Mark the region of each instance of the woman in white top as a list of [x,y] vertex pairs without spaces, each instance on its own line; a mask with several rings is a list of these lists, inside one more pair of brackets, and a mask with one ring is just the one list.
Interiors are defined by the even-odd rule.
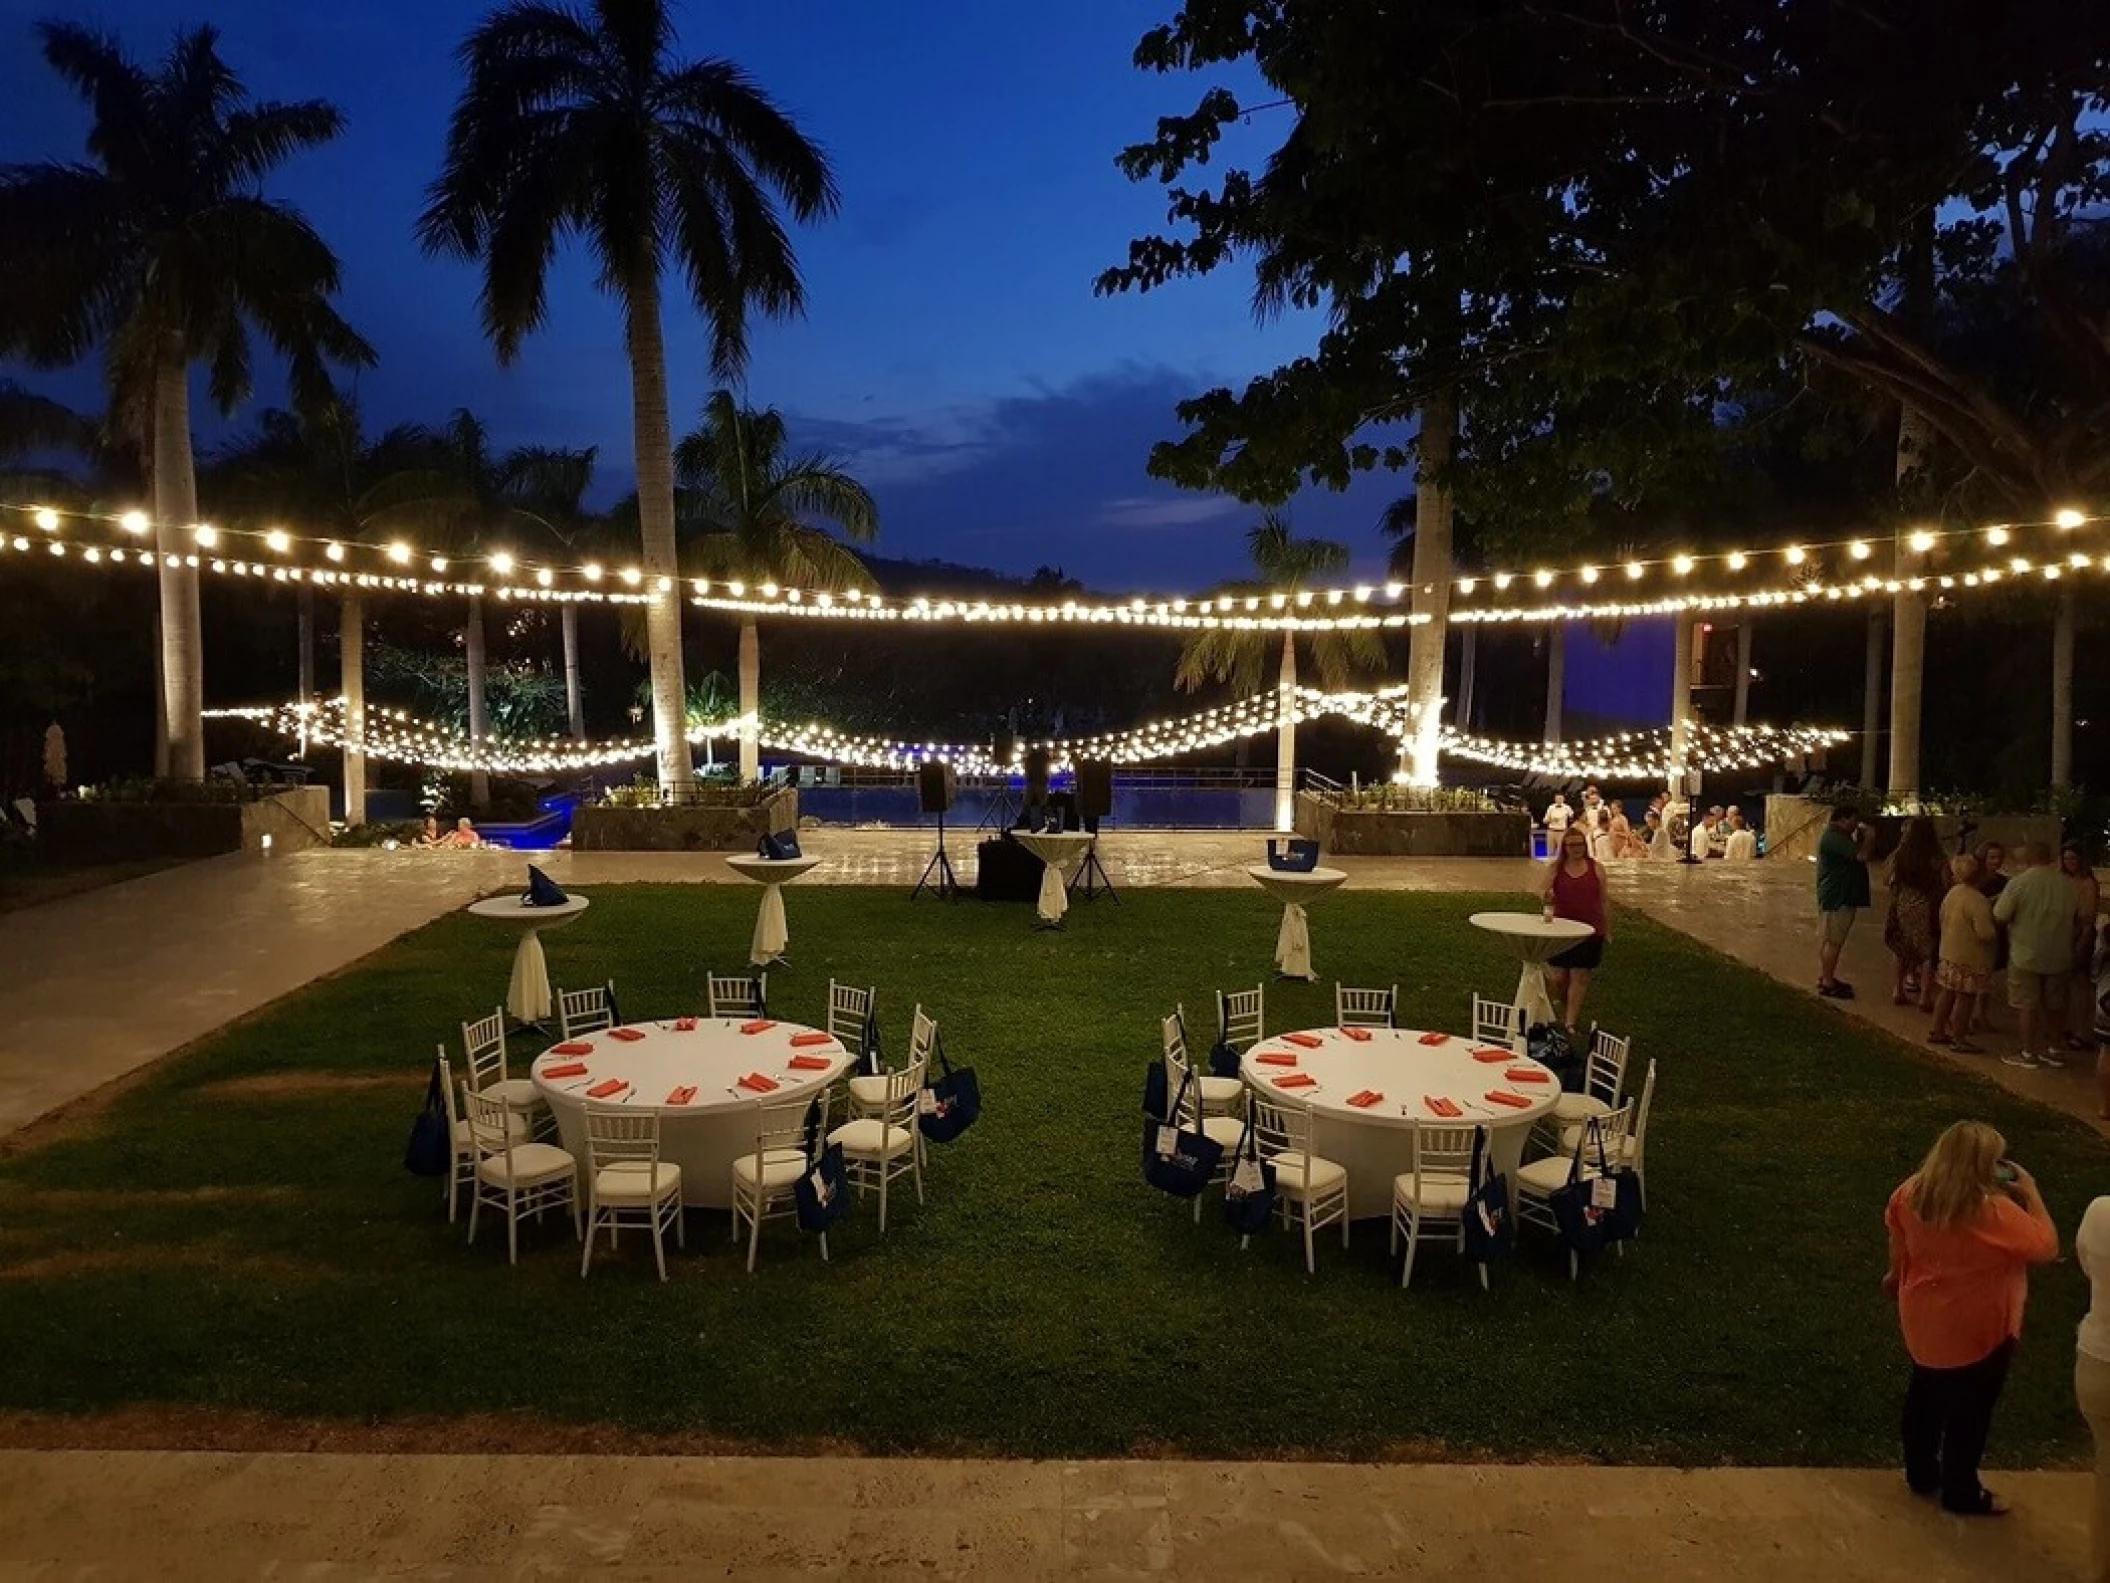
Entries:
[[2098,1197],[2088,1206],[2075,1238],[2075,1256],[2091,1284],[2091,1305],[2079,1327],[2077,1340],[2076,1393],[2081,1411],[2089,1423],[2095,1446],[2094,1506],[2092,1520],[2092,1561],[2089,1576],[2096,1583],[2110,1583],[2110,1197]]

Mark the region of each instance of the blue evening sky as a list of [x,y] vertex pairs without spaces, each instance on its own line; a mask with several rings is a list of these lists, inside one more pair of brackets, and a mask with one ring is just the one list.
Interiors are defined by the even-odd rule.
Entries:
[[[1152,441],[1178,433],[1174,402],[1217,382],[1237,383],[1311,347],[1319,327],[1310,317],[1255,324],[1245,267],[1141,297],[1093,298],[1092,277],[1162,219],[1162,189],[1127,182],[1112,160],[1165,114],[1189,109],[1204,81],[1140,74],[1128,59],[1138,37],[1170,12],[1172,0],[1107,0],[1033,8],[974,0],[748,0],[689,4],[678,9],[683,54],[729,56],[746,66],[832,154],[845,203],[837,220],[797,236],[808,285],[809,316],[756,334],[747,395],[786,410],[796,446],[838,453],[876,489],[883,511],[882,553],[1025,570],[1054,561],[1101,589],[1191,589],[1238,571],[1249,508],[1153,482],[1143,468]],[[40,59],[29,28],[49,14],[116,30],[134,56],[158,57],[179,24],[204,19],[222,28],[222,52],[259,97],[332,99],[349,118],[341,140],[287,164],[269,190],[302,206],[345,261],[344,310],[382,355],[358,388],[371,427],[474,407],[503,443],[598,444],[604,500],[630,486],[629,388],[617,314],[576,251],[560,259],[548,323],[513,368],[500,370],[476,326],[474,269],[421,256],[410,233],[459,84],[452,52],[484,7],[467,3],[106,0],[82,7],[0,0],[0,161],[81,157],[85,114]],[[1348,540],[1364,574],[1383,565],[1376,515],[1407,480],[1382,474],[1344,495],[1308,490],[1293,509],[1301,529]],[[676,298],[666,324],[677,427],[687,427],[710,385],[704,336]],[[83,406],[96,404],[94,376],[12,373]],[[1233,148],[1256,161],[1283,133],[1280,111],[1261,114]],[[1255,81],[1218,73],[1248,103],[1270,97]],[[216,419],[200,418],[201,445],[227,432]],[[268,373],[259,398],[281,399]]]

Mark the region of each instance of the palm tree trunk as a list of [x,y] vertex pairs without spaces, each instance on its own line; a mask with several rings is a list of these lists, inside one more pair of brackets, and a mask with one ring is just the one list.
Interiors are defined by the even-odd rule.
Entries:
[[642,560],[650,602],[646,606],[648,651],[659,778],[665,797],[685,803],[694,797],[694,773],[686,732],[680,598],[674,589],[678,573],[675,528],[672,443],[655,239],[647,237],[641,243],[643,262],[625,282],[626,336],[633,380],[633,421]]
[[578,609],[577,603],[568,601],[561,606],[561,624],[569,729],[574,740],[584,742],[585,736],[579,654]]
[[[1887,786],[1893,801],[1916,804],[1920,778],[1922,699],[1927,600],[1925,596],[1901,582],[1924,573],[1924,558],[1899,545],[1892,563],[1901,585],[1893,600],[1889,761]],[[1933,427],[1921,410],[1908,403],[1899,410],[1894,481],[1901,494],[1924,465],[1934,439]]]
[[1742,619],[1737,630],[1736,662],[1737,670],[1734,694],[1733,723],[1740,727],[1747,725],[1749,694],[1752,666],[1755,618],[1747,613]]
[[[315,692],[315,611],[312,585],[304,581],[299,585],[296,595],[298,682],[298,701],[304,710],[313,703]],[[308,750],[305,712],[299,744],[299,755],[304,758]]]
[[1412,611],[1419,622],[1410,629],[1407,696],[1414,714],[1405,770],[1410,783],[1421,787],[1438,784],[1443,671],[1452,570],[1452,493],[1443,475],[1452,454],[1459,423],[1454,394],[1447,391],[1431,398],[1421,409],[1415,533],[1412,563]]
[[2073,783],[2073,706],[2076,605],[2074,579],[2069,576],[2060,583],[2053,630],[2051,699],[2052,708],[2050,785],[2069,788]]
[[1466,623],[1461,633],[1460,674],[1457,704],[1454,715],[1454,720],[1459,729],[1470,734],[1473,730],[1475,695],[1478,623]]
[[[467,681],[469,733],[472,749],[481,750],[487,741],[489,732],[486,693],[486,645],[483,601],[481,595],[470,595],[464,633]],[[470,798],[472,807],[480,811],[488,810],[490,802],[488,772],[473,768],[470,775]]]
[[345,823],[349,826],[363,825],[366,820],[366,756],[362,749],[365,726],[363,672],[363,600],[356,592],[342,595],[340,621],[340,689],[344,702],[343,790]]
[[739,777],[744,784],[759,780],[759,636],[756,621],[745,618],[740,627],[738,654],[738,682],[741,719],[739,726]]
[[198,570],[183,559],[197,550],[191,529],[198,518],[188,408],[188,365],[180,335],[167,337],[156,373],[154,427],[154,481],[162,624],[163,686],[170,777],[180,780],[203,781],[205,765],[202,731],[202,644]]
[[1696,623],[1691,617],[1681,614],[1675,617],[1674,657],[1671,708],[1671,744],[1669,758],[1668,788],[1674,802],[1685,799],[1689,746],[1692,672]]
[[1547,684],[1542,742],[1549,745],[1561,743],[1564,726],[1563,720],[1565,679],[1565,623],[1553,622],[1548,624],[1547,645]]
[[157,779],[168,779],[170,765],[167,726],[167,705],[161,611],[157,605],[153,613],[152,643],[154,716],[153,731],[153,756],[154,774]]
[[1297,673],[1293,632],[1284,631],[1278,683],[1278,759],[1276,772],[1275,825],[1277,830],[1285,833],[1294,829],[1296,753],[1295,745]]
[[1884,651],[1886,646],[1886,612],[1879,605],[1870,607],[1867,620],[1864,686],[1863,736],[1861,748],[1860,780],[1864,788],[1874,790],[1881,787],[1881,762],[1880,757],[1883,690]]

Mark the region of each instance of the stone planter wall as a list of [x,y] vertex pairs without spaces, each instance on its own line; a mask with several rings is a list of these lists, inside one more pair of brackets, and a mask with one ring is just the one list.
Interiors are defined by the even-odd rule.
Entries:
[[798,824],[798,793],[794,788],[777,788],[749,807],[711,806],[652,808],[609,806],[581,806],[573,812],[571,845],[575,851],[754,851],[763,835],[794,830]]
[[276,851],[326,844],[329,837],[329,791],[323,786],[276,789],[249,803],[203,803],[61,800],[38,805],[39,842],[53,859],[74,864],[161,858],[193,859],[244,850],[260,851],[267,832]]
[[[1828,801],[1794,796],[1768,796],[1765,801],[1766,856],[1805,860],[1813,858],[1832,805]],[[2012,858],[2017,848],[2034,839],[2056,849],[2060,838],[2060,820],[2050,815],[1981,815],[1974,822],[1969,841],[1974,848],[1992,840],[2004,844],[2010,853],[2010,870],[2016,866]],[[1896,847],[1905,819],[1885,816],[1874,821],[1879,832],[1873,853],[1876,859],[1886,858]],[[1962,821],[1951,815],[1932,816],[1940,844],[1946,852],[1954,853]]]
[[1346,809],[1308,793],[1298,794],[1293,827],[1299,835],[1318,841],[1326,854],[1352,856],[1490,857],[1511,858],[1530,855],[1530,816],[1520,812],[1396,812]]

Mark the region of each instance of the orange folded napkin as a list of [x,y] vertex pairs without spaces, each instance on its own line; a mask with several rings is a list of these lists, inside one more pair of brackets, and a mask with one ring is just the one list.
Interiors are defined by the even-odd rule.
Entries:
[[753,1035],[769,1030],[777,1024],[772,1020],[754,1020],[741,1024],[739,1031],[744,1034]]
[[1296,1067],[1299,1063],[1297,1055],[1285,1053],[1267,1053],[1255,1055],[1254,1059],[1256,1063],[1287,1067]]
[[794,1047],[812,1047],[835,1043],[835,1035],[820,1031],[809,1031],[793,1035],[789,1043]]
[[1424,1104],[1436,1116],[1447,1119],[1459,1117],[1464,1113],[1458,1104],[1446,1097],[1424,1095]]
[[1482,1048],[1473,1051],[1473,1060],[1483,1063],[1505,1062],[1515,1059],[1513,1051]]
[[585,1063],[576,1061],[548,1066],[543,1071],[542,1076],[547,1079],[555,1079],[585,1075],[589,1069]]
[[753,1072],[738,1079],[738,1086],[760,1093],[772,1092],[780,1086],[777,1080],[758,1072]]
[[1304,1048],[1310,1048],[1315,1049],[1321,1047],[1323,1040],[1318,1036],[1305,1033],[1293,1033],[1282,1036],[1284,1042],[1294,1044]]
[[609,1030],[609,1036],[614,1039],[626,1042],[633,1042],[644,1039],[646,1035],[643,1030],[629,1027],[618,1027]]
[[1317,1079],[1306,1073],[1297,1072],[1275,1079],[1275,1086],[1284,1089],[1293,1089],[1317,1086]]
[[1533,1102],[1528,1097],[1497,1089],[1488,1091],[1484,1097],[1489,1101],[1514,1108],[1530,1108]]
[[1527,1083],[1544,1084],[1551,1081],[1551,1074],[1541,1069],[1525,1067],[1513,1067],[1505,1071],[1505,1079],[1513,1083]]
[[590,1043],[579,1041],[573,1041],[552,1046],[548,1053],[565,1056],[584,1056],[592,1053],[592,1047]]
[[696,1030],[698,1026],[698,1019],[693,1016],[676,1017],[673,1024],[675,1031],[687,1032]]
[[588,1098],[605,1098],[622,1091],[630,1086],[624,1079],[611,1078],[585,1090]]
[[1370,1042],[1372,1035],[1368,1029],[1355,1026],[1345,1026],[1337,1030],[1343,1037],[1355,1042]]
[[1369,1108],[1383,1101],[1384,1096],[1381,1092],[1365,1090],[1351,1097],[1347,1100],[1348,1105],[1360,1108]]
[[788,1063],[790,1069],[803,1071],[826,1070],[833,1064],[829,1059],[815,1056],[800,1055],[791,1057]]
[[1423,1046],[1435,1046],[1448,1042],[1451,1036],[1446,1033],[1433,1031],[1421,1034],[1419,1041]]
[[695,1086],[679,1086],[668,1093],[665,1103],[671,1106],[683,1106],[691,1102],[698,1091]]

